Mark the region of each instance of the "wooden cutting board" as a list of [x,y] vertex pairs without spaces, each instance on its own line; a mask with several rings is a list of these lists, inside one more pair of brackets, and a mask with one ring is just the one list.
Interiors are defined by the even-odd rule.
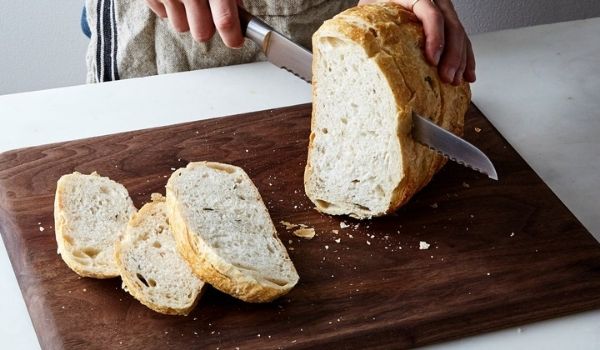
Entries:
[[[407,205],[390,217],[363,222],[318,214],[304,194],[302,180],[309,131],[310,105],[293,107],[18,150],[0,155],[0,229],[42,348],[94,349],[197,348],[218,349],[293,348],[400,348],[418,346],[600,307],[600,246],[570,212],[474,106],[466,117],[466,138],[478,146],[493,159],[501,179],[498,183],[451,162]],[[120,289],[120,281],[80,278],[69,270],[57,254],[53,226],[53,201],[56,181],[61,175],[75,171],[86,173],[97,171],[126,185],[138,207],[149,200],[151,192],[162,192],[172,170],[198,160],[226,162],[244,167],[259,188],[302,279],[290,294],[270,304],[246,304],[210,288],[189,317],[164,316],[149,310]],[[279,222],[283,220],[316,228],[317,235],[312,241],[295,237]],[[419,250],[420,240],[432,244],[428,250]]]

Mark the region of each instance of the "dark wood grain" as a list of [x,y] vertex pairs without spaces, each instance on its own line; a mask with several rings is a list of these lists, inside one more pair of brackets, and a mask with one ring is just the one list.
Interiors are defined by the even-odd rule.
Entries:
[[[600,307],[600,246],[476,108],[471,108],[466,119],[466,138],[482,148],[495,162],[501,181],[494,182],[461,166],[449,163],[424,190],[394,216],[365,222],[319,215],[304,194],[302,182],[311,107],[307,105],[18,150],[0,155],[0,229],[42,347],[50,349],[165,348],[325,348],[402,348],[432,343]],[[78,278],[56,254],[52,207],[56,181],[61,175],[75,171],[86,172],[97,171],[126,185],[138,207],[148,200],[152,192],[161,192],[172,169],[200,159],[225,162],[244,167],[259,188],[300,275],[302,280],[290,294],[270,304],[249,305],[210,289],[189,317],[162,316],[144,307],[120,289],[120,281]],[[319,234],[312,240],[298,239],[282,227],[281,220],[313,226]],[[430,250],[418,250],[420,240],[431,243]],[[352,226],[340,230],[341,220]]]

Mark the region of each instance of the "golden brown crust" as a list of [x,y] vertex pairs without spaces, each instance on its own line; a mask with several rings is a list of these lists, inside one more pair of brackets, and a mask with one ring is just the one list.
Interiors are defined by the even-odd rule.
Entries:
[[[266,280],[255,278],[254,274],[246,272],[226,261],[202,240],[201,235],[191,231],[183,214],[182,203],[178,200],[176,191],[167,183],[167,209],[171,227],[176,241],[176,246],[181,255],[188,263],[199,278],[219,290],[247,302],[256,303],[269,302],[289,292],[298,281],[281,286]],[[183,169],[179,169],[171,177],[175,177]],[[220,166],[230,166],[224,164],[214,163]],[[261,197],[255,187],[256,195]],[[209,162],[199,162],[199,163],[214,164]],[[274,225],[272,230],[276,232]],[[195,165],[191,163],[188,167]],[[283,244],[279,241],[284,250]]]
[[[452,86],[441,81],[436,68],[428,64],[424,56],[424,36],[422,26],[413,14],[397,4],[389,2],[353,7],[325,22],[313,37],[313,71],[317,71],[316,65],[319,60],[318,40],[331,37],[353,42],[364,49],[367,55],[378,65],[395,97],[398,114],[398,138],[402,155],[404,176],[394,191],[387,213],[393,212],[408,201],[413,195],[428,183],[436,172],[440,170],[446,161],[442,156],[422,145],[415,142],[411,135],[413,112],[429,117],[432,121],[455,134],[462,135],[465,115],[469,105],[471,95],[468,83]],[[306,185],[313,171],[310,151],[304,178]],[[313,77],[313,101],[319,82],[317,77]],[[313,107],[311,130],[315,128],[315,111]],[[314,133],[310,133],[309,150],[313,147]]]

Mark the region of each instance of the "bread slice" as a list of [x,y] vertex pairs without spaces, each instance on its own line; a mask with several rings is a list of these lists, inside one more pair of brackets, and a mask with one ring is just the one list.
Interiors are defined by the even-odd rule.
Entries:
[[177,252],[175,241],[170,228],[166,212],[165,198],[158,194],[153,194],[151,203],[145,204],[138,213],[133,215],[124,232],[115,243],[115,257],[123,282],[123,288],[129,292],[132,296],[151,309],[160,313],[176,315],[187,315],[195,306],[203,288],[204,284],[192,271],[185,260]]
[[82,277],[109,278],[120,276],[114,257],[114,243],[121,231],[125,229],[127,223],[136,210],[125,187],[105,177],[101,177],[95,172],[90,175],[86,175],[77,172],[60,177],[57,185],[54,208],[56,238],[58,246],[58,252],[67,265]]
[[360,6],[347,10],[325,22],[313,36],[313,109],[308,157],[305,173],[305,191],[318,210],[331,215],[348,215],[361,219],[384,215],[393,211],[405,203],[420,189],[427,184],[445,162],[441,156],[414,141],[411,134],[413,112],[429,117],[436,123],[456,134],[462,134],[464,118],[471,97],[468,83],[453,86],[440,82],[436,68],[426,62],[423,51],[424,40],[422,27],[412,13],[392,2]]
[[169,218],[180,253],[184,256],[196,274],[204,281],[222,291],[247,302],[268,302],[288,292],[297,282],[299,278],[294,266],[284,246],[278,237],[274,225],[258,191],[248,176],[241,168],[226,164],[210,162],[196,162],[174,172],[167,183],[167,202]]

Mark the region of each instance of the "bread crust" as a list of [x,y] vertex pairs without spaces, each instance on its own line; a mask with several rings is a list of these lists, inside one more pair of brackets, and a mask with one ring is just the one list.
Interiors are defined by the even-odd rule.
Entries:
[[[61,177],[57,183],[57,188],[55,196],[54,207],[55,235],[58,248],[58,252],[63,260],[71,270],[83,277],[102,279],[114,278],[119,276],[119,272],[116,263],[111,266],[107,266],[85,265],[77,261],[77,259],[73,254],[73,250],[66,237],[71,230],[68,220],[65,216],[64,210],[66,203],[66,182],[68,176],[79,176],[83,174],[77,172]],[[101,177],[95,172],[89,175]],[[133,203],[130,203],[134,213],[135,209]],[[110,180],[118,185],[120,184]]]
[[[195,307],[199,301],[204,291],[204,282],[197,291],[194,291],[193,301],[188,307],[180,308],[176,308],[153,303],[146,295],[136,282],[136,277],[131,271],[127,270],[123,262],[121,238],[115,241],[115,260],[124,285],[121,287],[129,293],[142,304],[155,311],[163,314],[172,315],[182,315],[187,316]],[[145,216],[149,215],[159,203],[164,203],[164,198],[153,196],[152,201],[143,206],[138,213],[134,214],[129,222],[128,226],[134,227],[140,225]]]
[[[247,181],[251,181],[242,169],[226,164],[211,162],[190,163],[185,169],[179,169],[174,172],[166,187],[167,209],[171,227],[175,237],[177,249],[187,261],[199,278],[221,291],[246,302],[257,303],[269,302],[289,292],[296,284],[298,280],[298,276],[291,262],[296,278],[283,286],[271,282],[261,278],[228,262],[216,253],[202,238],[200,233],[192,231],[186,221],[181,203],[178,198],[177,192],[173,187],[171,179],[177,176],[180,172],[191,168],[205,166],[215,166],[225,168],[235,168],[242,172],[247,177]],[[261,202],[266,215],[270,217],[257,189],[253,184],[253,190]],[[286,248],[275,234],[276,240],[288,258]],[[276,229],[271,221],[271,230],[276,234]]]
[[[471,96],[469,84],[464,82],[457,86],[444,83],[440,80],[436,67],[430,66],[424,56],[424,36],[422,26],[414,15],[398,4],[387,2],[359,6],[349,9],[326,21],[313,36],[313,72],[318,72],[317,66],[320,58],[319,41],[328,38],[336,38],[360,47],[376,65],[386,79],[395,99],[398,125],[397,134],[402,159],[404,175],[392,193],[388,209],[384,212],[375,212],[357,209],[341,205],[326,207],[319,204],[315,194],[311,192],[310,179],[314,171],[312,164],[312,152],[315,135],[317,112],[317,105],[313,107],[308,157],[304,177],[305,187],[308,197],[316,204],[316,209],[326,214],[339,215],[348,215],[361,219],[384,215],[393,212],[410,200],[412,196],[427,184],[446,162],[446,159],[428,148],[414,141],[411,135],[413,112],[429,117],[433,122],[458,135],[462,136],[464,124],[464,116],[468,108]],[[313,100],[316,100],[317,87],[319,83],[318,76],[313,76]]]

